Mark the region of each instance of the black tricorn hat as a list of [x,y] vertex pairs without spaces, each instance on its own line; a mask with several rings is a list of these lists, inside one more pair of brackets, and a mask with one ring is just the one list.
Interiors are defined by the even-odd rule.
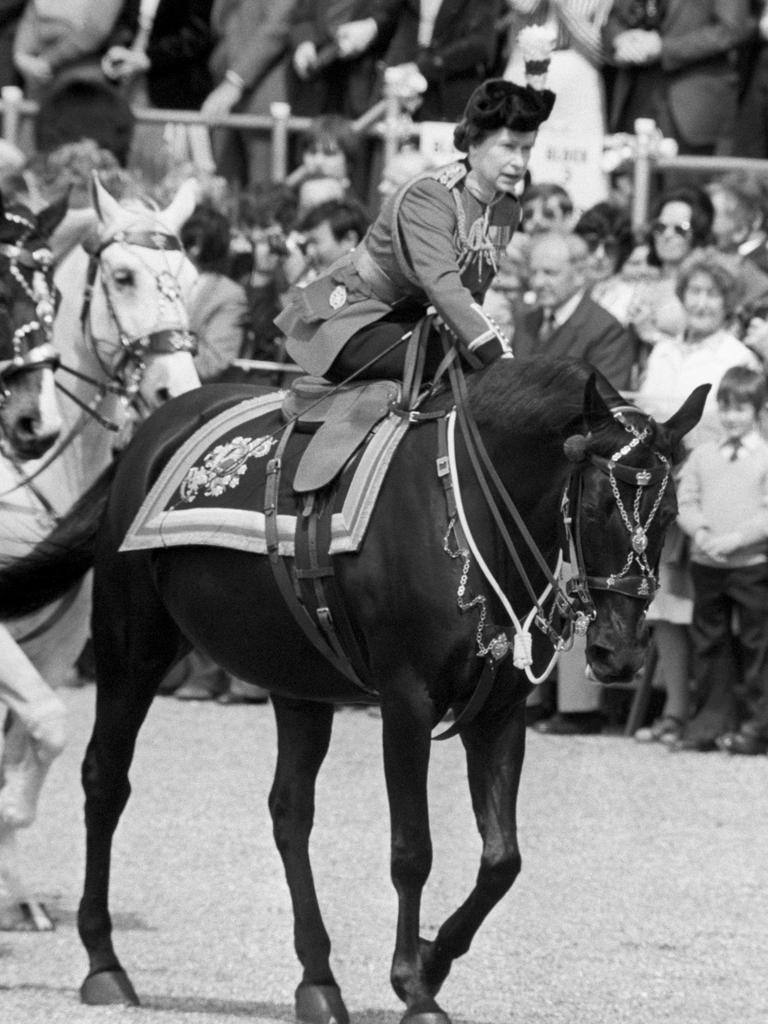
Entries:
[[540,90],[527,86],[522,86],[501,78],[487,79],[470,96],[461,121],[455,130],[454,143],[457,149],[467,153],[470,144],[488,133],[505,128],[521,132],[534,131],[550,116],[555,100],[555,94],[549,90]]

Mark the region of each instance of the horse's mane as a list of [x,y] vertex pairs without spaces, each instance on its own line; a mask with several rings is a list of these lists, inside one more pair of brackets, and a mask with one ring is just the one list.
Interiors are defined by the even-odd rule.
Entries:
[[472,412],[479,425],[502,425],[514,433],[543,435],[560,435],[567,427],[577,427],[583,412],[585,388],[593,368],[583,361],[570,359],[554,361],[535,358],[501,359],[477,374],[467,375],[467,386]]

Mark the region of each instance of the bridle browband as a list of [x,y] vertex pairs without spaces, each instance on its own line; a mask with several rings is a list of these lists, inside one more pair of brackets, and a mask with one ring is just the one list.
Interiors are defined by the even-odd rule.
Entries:
[[[654,429],[653,421],[650,417],[641,431],[626,419],[625,412],[638,413],[632,406],[615,407],[611,411],[614,418],[631,436],[630,441],[608,458],[589,451],[590,436],[575,435],[567,439],[564,446],[565,454],[573,463],[563,500],[563,521],[577,571],[573,579],[568,581],[567,590],[593,619],[595,611],[590,592],[597,590],[609,591],[647,602],[653,598],[658,587],[656,574],[647,557],[648,531],[662,502],[671,474],[670,460],[655,448],[650,449],[661,464],[651,468],[630,466],[621,461],[639,446],[651,443]],[[623,567],[607,576],[587,575],[582,547],[580,524],[584,481],[583,469],[588,463],[608,477],[611,490],[623,524],[632,541]],[[644,494],[652,487],[658,487],[651,509],[643,521],[640,508]],[[618,486],[619,482],[635,488],[631,508],[627,508]]]

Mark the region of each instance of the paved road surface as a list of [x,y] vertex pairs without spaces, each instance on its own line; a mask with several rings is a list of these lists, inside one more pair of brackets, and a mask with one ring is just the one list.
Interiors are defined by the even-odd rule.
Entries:
[[[612,736],[559,738],[530,734],[519,810],[524,872],[447,981],[440,1000],[457,1024],[768,1024],[767,952],[768,940],[768,758],[730,758],[726,755],[673,754]],[[79,766],[92,720],[93,688],[66,692],[72,721],[70,746],[53,770],[38,823],[22,839],[29,878],[59,921],[53,934],[0,934],[0,1022],[6,1024],[270,1024],[292,1020],[293,991],[300,977],[292,949],[289,903],[277,855],[272,846],[266,803],[273,761],[274,733],[270,708],[183,704],[168,698],[156,700],[142,733],[132,775],[134,792],[118,831],[113,868],[112,905],[119,954],[144,1004],[140,1009],[82,1007],[76,994],[87,964],[73,926],[84,866]],[[379,749],[379,720],[363,710],[337,713],[334,744],[321,776],[313,849],[318,885],[334,947],[333,964],[355,1024],[398,1024],[402,1012],[388,982],[395,908],[387,864],[387,816]],[[424,931],[430,934],[471,886],[480,852],[464,783],[460,742],[436,745],[431,796],[436,865],[424,902]]]

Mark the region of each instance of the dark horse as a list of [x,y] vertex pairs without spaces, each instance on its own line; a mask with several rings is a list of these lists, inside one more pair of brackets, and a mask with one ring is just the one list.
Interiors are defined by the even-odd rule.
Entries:
[[[202,420],[253,393],[241,385],[215,385],[181,396],[153,415],[121,457],[97,534],[84,501],[31,559],[42,600],[71,583],[95,559],[93,635],[98,677],[96,720],[81,772],[86,796],[87,867],[78,925],[91,965],[80,994],[87,1004],[139,1001],[112,947],[108,895],[112,837],[130,792],[128,774],[137,736],[163,673],[190,641],[234,674],[270,688],[277,722],[278,756],[269,805],[294,911],[296,951],[304,972],[295,996],[297,1017],[318,1024],[349,1021],[330,963],[330,942],[318,906],[308,853],[316,778],[329,746],[335,702],[358,701],[362,692],[318,654],[285,606],[266,557],[220,548],[197,546],[117,553],[132,519],[163,465]],[[459,717],[474,693],[488,656],[481,648],[481,595],[489,622],[509,624],[505,607],[472,552],[457,550],[444,484],[437,470],[439,418],[411,426],[396,452],[359,553],[333,556],[336,580],[381,708],[385,772],[391,816],[391,873],[399,905],[391,981],[411,1024],[448,1024],[435,998],[455,959],[465,953],[485,917],[512,885],[522,865],[516,837],[516,799],[524,754],[526,675],[501,655],[484,705],[459,728],[483,851],[475,886],[430,942],[419,935],[421,893],[432,867],[426,784],[433,727],[451,707]],[[553,567],[564,534],[561,509],[565,493],[580,584],[573,593],[588,612],[588,658],[596,678],[608,682],[630,679],[641,663],[645,641],[643,622],[665,529],[676,513],[671,466],[679,441],[700,417],[707,387],[697,389],[670,421],[659,425],[627,403],[585,364],[504,360],[467,378],[469,403],[491,461],[546,562]],[[547,575],[524,542],[507,505],[500,515],[521,561],[516,567],[476,479],[464,438],[456,434],[457,487],[477,550],[517,614],[532,604],[520,570],[541,588]],[[0,617],[33,588],[28,563],[0,575]],[[535,662],[546,663],[554,617],[547,616],[533,646]],[[435,395],[427,411],[451,406],[451,397]]]

